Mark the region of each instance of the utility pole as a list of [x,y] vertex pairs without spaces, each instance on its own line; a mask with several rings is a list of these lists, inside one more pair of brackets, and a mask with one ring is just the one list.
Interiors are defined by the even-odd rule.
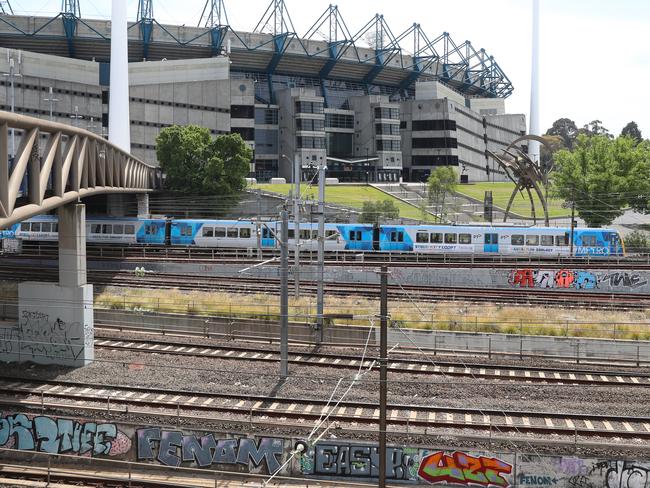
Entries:
[[[572,200],[571,205],[571,216],[570,237],[570,257],[573,257],[574,253],[574,243],[575,213],[575,202],[576,201]],[[575,196],[575,191],[574,194]]]
[[324,206],[325,196],[325,178],[326,168],[325,163],[321,163],[318,172],[319,195],[318,208],[318,252],[317,256],[318,260],[317,306],[318,342],[324,341],[324,260],[325,234],[325,210]]
[[280,339],[280,353],[281,357],[280,366],[280,379],[283,380],[288,377],[288,317],[289,313],[288,300],[288,269],[289,265],[288,252],[288,214],[286,208],[281,211],[281,257],[280,272],[281,284],[280,307],[281,322]]
[[50,121],[54,120],[53,119],[53,112],[54,104],[60,100],[56,98],[54,98],[53,92],[53,88],[49,86],[49,93],[48,97],[43,99],[43,101],[49,102],[49,113]]
[[258,212],[257,219],[257,255],[258,259],[262,259],[261,233],[262,229],[261,224],[261,190],[257,189],[257,193]]
[[[3,73],[3,76],[9,77],[10,81],[10,107],[11,113],[15,113],[15,77],[22,77],[21,72],[16,72],[16,63],[14,58],[8,49],[7,55],[9,66],[9,73]],[[10,128],[11,136],[11,152],[10,157],[12,161],[15,156],[15,128]],[[20,51],[18,53],[18,71],[20,70],[22,55]]]
[[380,367],[380,404],[379,427],[379,488],[386,488],[386,480],[387,448],[386,444],[387,414],[387,378],[388,324],[388,268],[384,264],[380,271],[381,286],[380,303],[380,355],[379,359]]
[[301,170],[300,163],[296,162],[295,155],[294,158],[294,236],[294,241],[295,245],[294,256],[294,295],[295,299],[300,299],[300,280],[299,276],[300,258],[300,194],[300,190]]

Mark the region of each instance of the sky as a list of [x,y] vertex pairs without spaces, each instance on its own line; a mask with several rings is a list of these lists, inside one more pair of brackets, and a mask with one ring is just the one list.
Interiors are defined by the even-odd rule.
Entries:
[[[644,91],[650,86],[650,0],[540,0],[540,115],[542,132],[546,131],[557,118],[567,117],[574,120],[579,127],[595,119],[601,120],[604,126],[617,135],[629,121],[636,121],[645,138],[650,138],[650,95]],[[529,114],[530,93],[532,0],[465,0],[461,2],[433,0],[338,0],[338,7],[351,33],[355,34],[377,13],[383,14],[394,35],[404,32],[415,22],[419,23],[431,39],[447,31],[458,45],[469,39],[476,49],[483,48],[494,57],[514,86],[514,92],[506,101],[506,112]],[[159,23],[197,25],[206,0],[154,0],[154,16]],[[231,27],[239,31],[252,31],[269,4],[270,0],[224,0]],[[297,33],[302,36],[334,0],[284,0]],[[61,0],[9,0],[16,14],[51,15],[60,12]],[[79,0],[82,17],[109,18],[110,0]],[[130,18],[136,19],[138,0],[127,0]]]

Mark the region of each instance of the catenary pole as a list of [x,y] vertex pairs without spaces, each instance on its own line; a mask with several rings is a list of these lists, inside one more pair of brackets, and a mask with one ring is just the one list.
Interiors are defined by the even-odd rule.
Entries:
[[381,265],[380,276],[381,281],[380,308],[380,401],[379,430],[379,488],[386,488],[386,465],[387,461],[386,457],[387,453],[386,445],[387,403],[387,361],[388,339],[387,335],[388,323],[388,268]]
[[280,343],[280,353],[281,357],[280,366],[280,379],[286,379],[288,375],[288,299],[289,290],[288,283],[288,269],[289,265],[288,254],[288,214],[285,208],[281,213],[281,264],[280,268],[281,288],[280,312],[281,318]]
[[300,162],[294,159],[294,240],[295,245],[294,256],[294,297],[299,300],[300,296],[300,279],[299,275],[300,259],[300,191],[301,174]]
[[325,179],[326,167],[324,163],[319,166],[318,183],[319,187],[318,216],[318,271],[317,294],[317,313],[318,335],[317,333],[318,342],[324,341],[324,257],[325,235],[325,211],[324,207],[325,195]]

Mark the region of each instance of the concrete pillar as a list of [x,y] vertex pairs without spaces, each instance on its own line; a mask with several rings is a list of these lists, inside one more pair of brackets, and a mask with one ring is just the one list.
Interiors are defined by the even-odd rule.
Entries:
[[149,193],[137,193],[137,218],[148,218],[150,214],[149,205]]
[[59,208],[58,214],[59,226],[59,276],[60,286],[65,287],[79,287],[87,284],[86,261],[86,235],[85,212],[85,205],[81,204],[70,204]]
[[87,283],[86,266],[86,257],[85,206],[81,204],[70,204],[59,209],[59,284],[32,282],[24,282],[19,284],[19,312],[18,323],[4,334],[8,339],[4,348],[0,350],[0,361],[15,362],[30,362],[78,367],[89,364],[94,358],[94,334],[93,287]]

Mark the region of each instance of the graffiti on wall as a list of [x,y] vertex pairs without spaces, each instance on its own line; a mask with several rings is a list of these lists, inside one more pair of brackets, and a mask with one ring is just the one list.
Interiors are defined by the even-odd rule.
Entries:
[[423,480],[433,484],[442,482],[457,485],[507,488],[511,486],[508,476],[512,473],[512,465],[498,458],[481,456],[477,457],[458,451],[454,452],[449,456],[442,451],[428,454],[422,459],[419,467],[418,474]]
[[47,416],[36,416],[21,414],[7,414],[0,418],[0,447],[8,449],[43,452],[51,454],[65,454],[91,457],[100,456],[119,456],[127,453],[131,447],[131,440],[124,432],[120,431],[115,423],[105,423],[87,422]]
[[18,326],[0,329],[0,354],[23,354],[36,358],[57,359],[61,358],[77,360],[83,352],[84,347],[92,346],[94,337],[93,328],[89,326],[82,327],[80,323],[67,323],[59,318],[52,318],[48,315],[37,311],[23,311]]
[[508,276],[508,283],[515,288],[568,289],[586,290],[599,288],[605,284],[612,288],[618,288],[635,289],[648,284],[648,280],[638,273],[625,271],[609,272],[595,272],[567,269],[555,270],[525,268],[512,270]]
[[201,436],[193,434],[188,435],[178,431],[171,431],[158,428],[144,428],[136,430],[137,446],[137,461],[154,461],[166,466],[177,467],[184,463],[204,468],[214,465],[233,465],[247,468],[251,472],[273,473],[279,469],[284,462],[285,452],[285,440],[277,438],[263,437],[258,440],[250,438],[220,438],[214,434],[208,434]]

